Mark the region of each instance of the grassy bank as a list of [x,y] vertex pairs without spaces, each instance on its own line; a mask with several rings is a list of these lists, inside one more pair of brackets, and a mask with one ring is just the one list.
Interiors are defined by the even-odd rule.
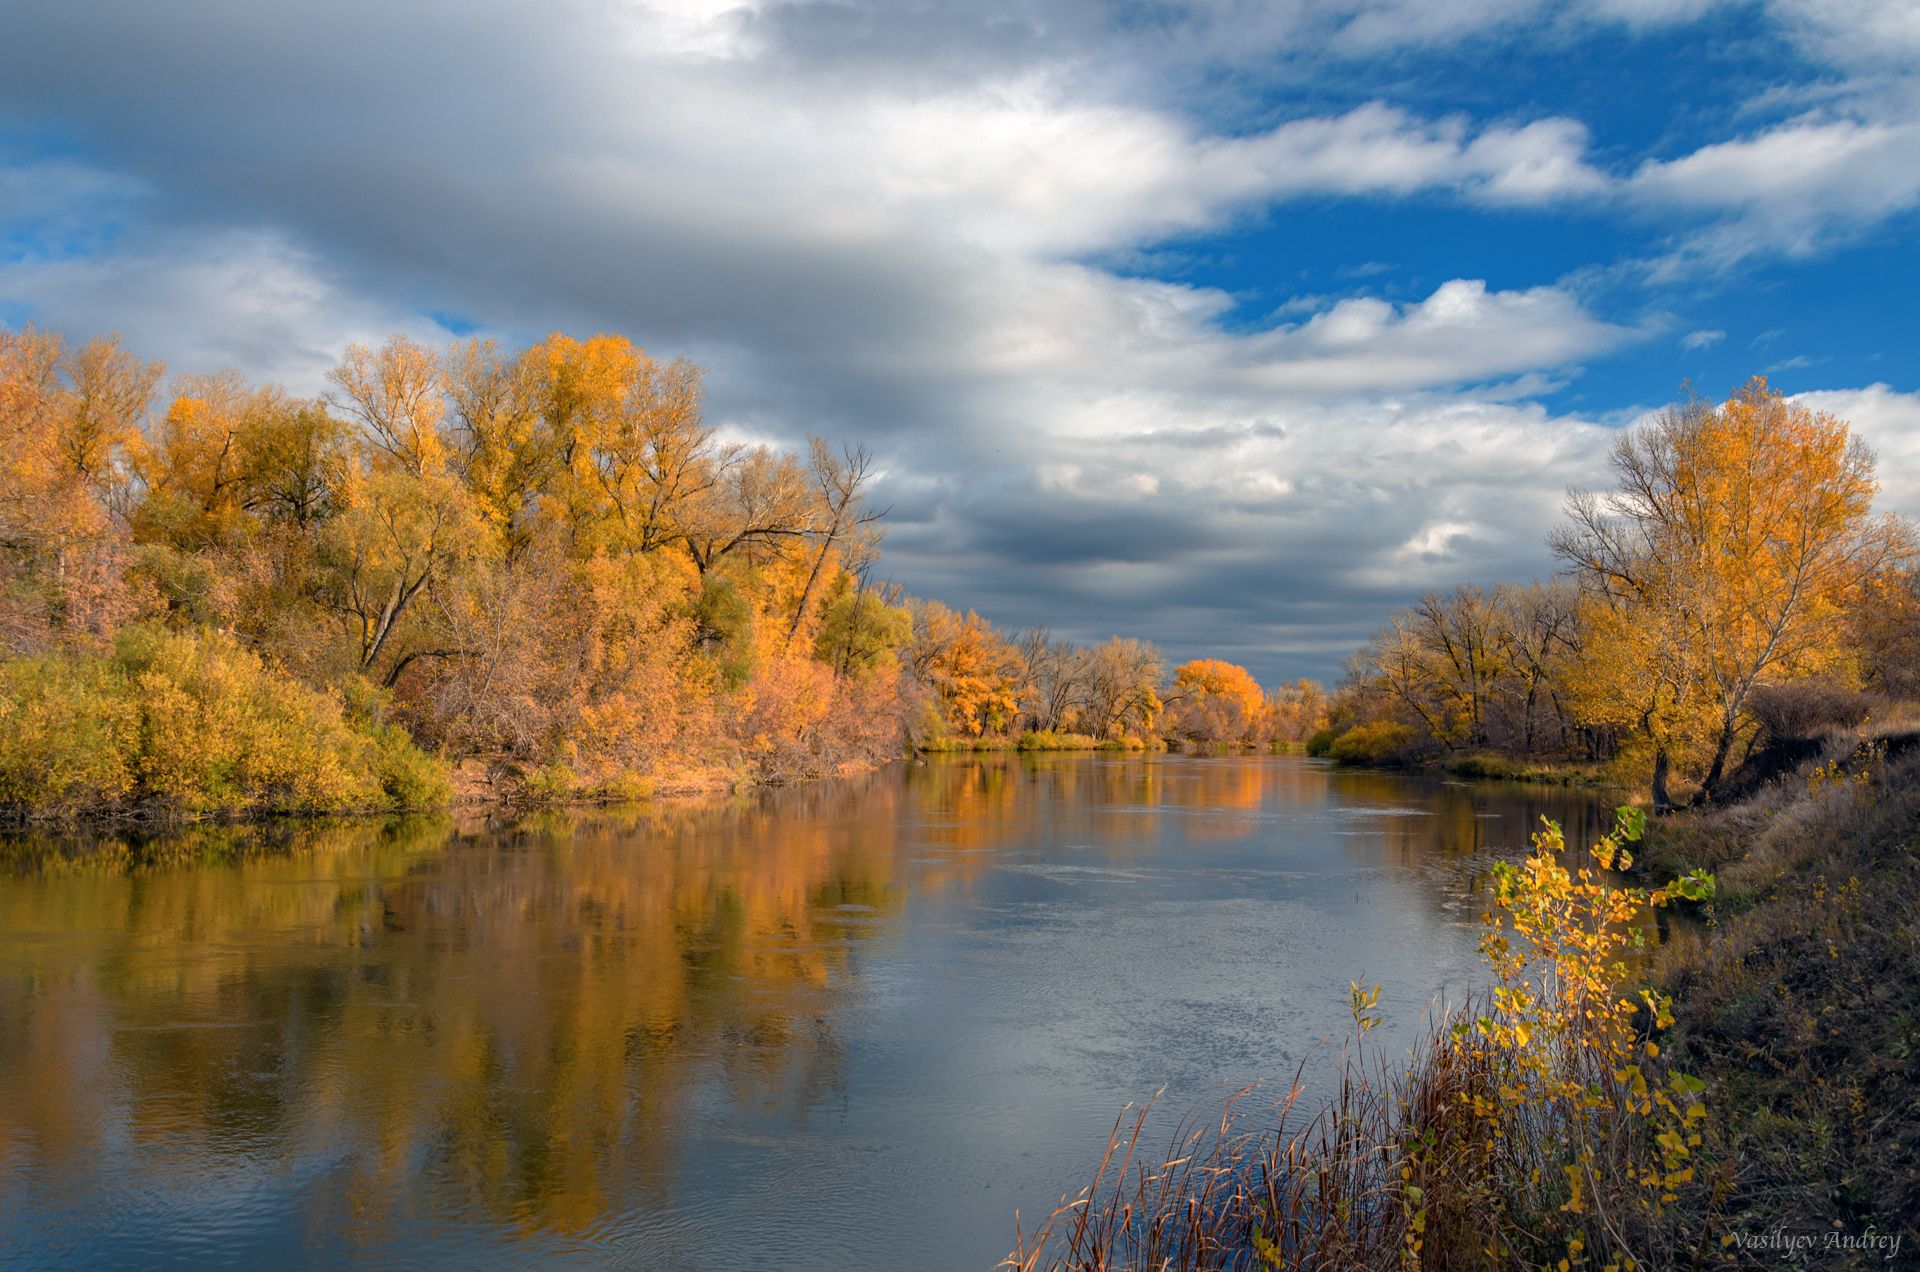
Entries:
[[[1733,1233],[1811,1235],[1816,1266],[1887,1267],[1920,1258],[1920,922],[1920,756],[1885,756],[1872,747],[1792,775],[1748,802],[1718,814],[1688,814],[1668,820],[1654,846],[1665,864],[1712,866],[1722,882],[1721,927],[1705,937],[1675,940],[1662,953],[1660,974],[1681,1005],[1671,1044],[1676,1061],[1713,1077],[1719,1110],[1707,1143],[1721,1168],[1710,1207],[1698,1207],[1693,1222]],[[1832,1249],[1827,1233],[1858,1234],[1870,1231],[1904,1236],[1900,1257],[1889,1262],[1885,1248]]]
[[[1582,868],[1548,838],[1522,867],[1499,871],[1483,943],[1496,983],[1487,997],[1435,1025],[1409,1056],[1379,1056],[1368,1045],[1378,991],[1353,987],[1356,1038],[1330,1105],[1305,1110],[1296,1096],[1260,1117],[1253,1133],[1235,1108],[1163,1145],[1142,1142],[1143,1117],[1118,1126],[1090,1185],[1019,1243],[1007,1266],[1018,1269],[1720,1268],[1778,1263],[1780,1243],[1800,1243],[1814,1267],[1887,1267],[1894,1239],[1902,1259],[1920,1254],[1920,1069],[1920,931],[1914,916],[1920,897],[1920,757],[1886,759],[1870,750],[1788,775],[1741,806],[1667,819],[1643,842],[1630,822]],[[1643,904],[1694,909],[1709,887],[1699,873],[1671,889],[1638,890],[1630,853],[1644,848],[1662,870],[1713,868],[1724,883],[1710,923],[1688,925],[1650,960],[1631,956],[1628,917]]]
[[1466,780],[1494,780],[1621,790],[1624,785],[1614,767],[1607,764],[1545,759],[1535,756],[1516,756],[1496,751],[1450,752],[1423,743],[1413,729],[1389,721],[1372,721],[1341,729],[1330,728],[1317,731],[1300,748],[1309,756],[1328,758],[1343,766],[1441,772]]
[[1601,764],[1519,758],[1493,753],[1476,753],[1447,757],[1437,762],[1437,767],[1448,775],[1468,780],[1495,780],[1566,786],[1618,789],[1622,784]]

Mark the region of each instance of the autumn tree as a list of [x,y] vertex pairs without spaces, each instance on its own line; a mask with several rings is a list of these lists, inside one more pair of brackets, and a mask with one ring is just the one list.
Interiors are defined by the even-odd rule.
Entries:
[[937,696],[946,724],[955,731],[971,736],[1008,726],[1019,710],[1018,690],[1024,673],[1019,650],[975,612],[959,613],[936,601],[919,601],[912,606],[913,638],[908,650],[910,671]]
[[1086,708],[1087,652],[1070,641],[1054,640],[1045,628],[1035,628],[1021,634],[1018,640],[1023,672],[1019,695],[1021,711],[1031,728],[1044,731],[1067,731],[1073,727]]
[[1263,734],[1273,740],[1296,743],[1304,742],[1314,733],[1327,726],[1331,701],[1322,682],[1301,678],[1269,691],[1263,706]]
[[335,388],[330,403],[361,426],[368,441],[399,469],[421,479],[441,472],[445,464],[445,447],[440,425],[445,413],[440,362],[435,352],[403,335],[395,335],[378,349],[358,344],[349,345],[340,363],[327,376]]
[[755,565],[788,555],[816,533],[821,521],[806,472],[793,457],[762,447],[728,448],[717,459],[718,478],[688,502],[676,519],[679,538],[698,572],[705,576],[736,555]]
[[1842,421],[1786,400],[1758,377],[1720,405],[1689,401],[1618,437],[1611,453],[1617,488],[1607,495],[1574,491],[1567,502],[1568,524],[1554,534],[1551,545],[1585,587],[1589,599],[1590,649],[1581,669],[1581,698],[1589,714],[1636,728],[1652,740],[1656,805],[1668,804],[1667,777],[1673,755],[1697,740],[1703,744],[1702,794],[1711,799],[1719,788],[1751,694],[1766,678],[1824,671],[1843,661],[1842,635],[1847,614],[1869,579],[1910,552],[1909,536],[1896,521],[1872,516],[1875,458]]
[[1518,725],[1517,743],[1522,752],[1533,753],[1541,747],[1550,726],[1555,749],[1567,750],[1573,725],[1567,702],[1568,683],[1588,644],[1580,620],[1578,590],[1565,579],[1521,585],[1502,584],[1495,593],[1503,616],[1504,663],[1514,701],[1510,703]]
[[[326,592],[351,631],[358,668],[372,674],[427,589],[448,584],[454,571],[477,552],[477,538],[470,504],[458,486],[443,475],[421,479],[402,469],[374,468],[353,475],[343,493],[343,512],[329,525],[321,557],[327,568]],[[397,677],[411,650],[401,652],[383,674],[390,681]]]
[[60,635],[101,636],[136,610],[139,603],[123,577],[128,545],[124,517],[129,485],[126,461],[162,368],[129,355],[115,339],[94,341],[71,351],[58,336],[29,328],[20,332],[0,330],[0,636],[16,651],[30,650]]
[[323,571],[321,590],[350,632],[357,669],[391,685],[409,664],[421,658],[458,658],[470,652],[427,637],[406,649],[391,649],[398,634],[420,621],[422,597],[451,586],[457,571],[486,552],[474,495],[450,467],[441,425],[447,410],[438,355],[403,336],[394,336],[377,351],[354,344],[329,377],[337,389],[330,401],[359,425],[360,453],[338,490],[339,513],[327,524],[318,555]]
[[1873,692],[1903,699],[1920,699],[1920,567],[1909,562],[1901,568],[1885,571],[1870,578],[1851,614],[1849,640],[1858,662],[1861,685]]
[[841,568],[860,574],[871,562],[879,547],[878,525],[885,511],[863,509],[866,487],[872,474],[873,458],[863,447],[842,448],[838,453],[820,437],[810,438],[810,469],[820,510],[814,531],[814,545],[806,580],[785,635],[790,645],[808,615],[809,607],[822,579],[823,570],[837,555]]
[[853,575],[841,573],[827,590],[814,646],[814,656],[844,676],[897,666],[899,652],[912,641],[914,628],[912,612],[901,600],[897,586],[883,591],[860,585]]
[[1347,662],[1343,706],[1346,714],[1369,717],[1387,715],[1416,725],[1434,741],[1444,741],[1453,735],[1444,706],[1444,690],[1435,682],[1432,652],[1420,640],[1420,629],[1410,613],[1395,613]]
[[147,413],[160,370],[104,340],[76,348],[31,330],[0,332],[0,639],[11,651],[95,659],[130,617],[148,617],[221,662],[243,650],[267,675],[353,704],[354,722],[384,747],[395,724],[425,745],[526,779],[550,794],[642,790],[650,781],[735,781],[741,772],[781,779],[860,765],[898,749],[908,704],[926,694],[959,731],[1004,730],[1019,717],[1019,652],[979,616],[929,608],[919,628],[897,589],[868,586],[881,515],[866,502],[875,462],[863,449],[814,442],[802,453],[720,440],[702,417],[703,371],[688,361],[655,359],[621,335],[551,336],[523,350],[472,340],[440,352],[403,336],[346,350],[315,401],[226,372],[181,378],[157,420]]
[[1487,747],[1531,753],[1568,751],[1577,731],[1569,706],[1569,681],[1584,653],[1586,638],[1576,589],[1565,580],[1525,585],[1465,586],[1426,595],[1415,606],[1395,614],[1350,661],[1341,711],[1369,718],[1391,718],[1412,727],[1439,746],[1452,749]]
[[1089,731],[1100,737],[1151,733],[1157,723],[1163,706],[1159,693],[1164,663],[1160,651],[1149,642],[1116,636],[1086,651],[1084,667],[1084,700]]
[[1189,661],[1175,669],[1172,687],[1167,696],[1176,732],[1185,737],[1204,742],[1250,741],[1262,723],[1266,699],[1260,686],[1245,668],[1215,658]]
[[508,558],[517,557],[532,542],[537,503],[555,467],[557,450],[540,408],[540,387],[528,355],[504,353],[494,341],[472,340],[452,348],[443,359],[442,371],[455,466],[474,497],[477,514]]
[[1442,723],[1441,741],[1469,746],[1484,746],[1489,742],[1488,720],[1499,686],[1507,674],[1508,637],[1504,609],[1495,591],[1463,584],[1449,593],[1430,592],[1411,610],[1412,637],[1424,653],[1426,681],[1436,693],[1438,717]]

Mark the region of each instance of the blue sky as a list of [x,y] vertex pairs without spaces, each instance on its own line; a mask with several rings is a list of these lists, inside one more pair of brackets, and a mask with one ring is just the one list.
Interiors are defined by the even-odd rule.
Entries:
[[0,323],[36,322],[78,337],[113,331],[181,373],[231,367],[312,393],[345,344],[403,331],[430,340],[612,330],[708,366],[709,418],[733,436],[791,442],[818,431],[877,451],[894,520],[883,570],[918,592],[1081,639],[1144,634],[1176,657],[1223,654],[1263,676],[1330,675],[1387,611],[1431,587],[1547,573],[1543,538],[1566,486],[1603,484],[1608,439],[1691,384],[1720,396],[1754,373],[1852,421],[1881,455],[1887,508],[1920,512],[1920,6],[1909,0],[1201,0],[1152,4],[993,0],[970,4],[587,0],[301,6],[197,0],[170,6],[29,2],[16,6],[0,56]]

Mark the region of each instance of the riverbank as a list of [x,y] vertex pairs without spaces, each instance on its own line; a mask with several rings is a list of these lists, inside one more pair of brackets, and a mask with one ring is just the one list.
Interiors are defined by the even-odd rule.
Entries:
[[[1643,848],[1666,877],[1684,870],[1717,870],[1721,892],[1707,924],[1678,934],[1652,960],[1650,984],[1604,957],[1609,906],[1630,894],[1609,870],[1589,882],[1557,876],[1546,856],[1500,878],[1486,948],[1497,961],[1515,950],[1556,963],[1560,976],[1530,987],[1522,999],[1496,997],[1436,1025],[1406,1064],[1365,1050],[1378,993],[1354,986],[1355,1041],[1336,1101],[1322,1109],[1280,1108],[1277,1130],[1241,1135],[1229,1114],[1161,1156],[1119,1129],[1087,1192],[1020,1244],[1008,1267],[1075,1269],[1259,1267],[1340,1268],[1595,1266],[1748,1267],[1785,1242],[1818,1253],[1821,1267],[1886,1267],[1894,1242],[1904,1258],[1920,1252],[1920,1070],[1920,756],[1886,760],[1871,748],[1809,762],[1736,805],[1663,818]],[[1586,1008],[1554,998],[1567,984],[1597,987],[1595,1002],[1632,1004],[1639,1019],[1599,1037],[1574,1022]]]
[[755,776],[738,767],[678,771],[666,777],[620,774],[602,781],[585,781],[552,765],[530,769],[493,757],[471,757],[453,764],[417,751],[408,757],[414,771],[426,774],[412,800],[394,799],[329,805],[275,800],[272,796],[224,805],[188,805],[158,798],[64,801],[56,807],[14,804],[0,808],[0,835],[34,834],[151,836],[192,829],[259,829],[407,816],[510,816],[552,811],[589,810],[727,795],[813,782],[827,782],[867,776],[895,760],[846,765],[830,772],[777,777]]
[[[1670,942],[1661,952],[1657,973],[1676,999],[1671,1061],[1711,1080],[1716,1111],[1705,1145],[1715,1165],[1711,1193],[1688,1197],[1687,1225],[1765,1256],[1767,1239],[1797,1240],[1825,1267],[1888,1267],[1920,1257],[1920,1004],[1920,756],[1863,748],[1848,755],[1828,755],[1731,808],[1664,818],[1653,847],[1666,869],[1710,867],[1721,880],[1718,927]],[[1872,1234],[1901,1239],[1897,1259],[1883,1245],[1835,1243]]]
[[1306,741],[1303,750],[1310,756],[1330,759],[1343,766],[1440,773],[1468,780],[1500,780],[1612,790],[1626,789],[1609,764],[1513,755],[1487,750],[1458,753],[1421,745],[1413,729],[1391,722],[1365,722],[1344,730],[1322,729]]

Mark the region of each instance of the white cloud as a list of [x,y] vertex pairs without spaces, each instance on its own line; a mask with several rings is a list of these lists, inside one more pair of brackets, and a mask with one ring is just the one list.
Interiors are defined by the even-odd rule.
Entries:
[[1909,78],[1920,63],[1920,7],[1907,0],[1770,0],[1769,10],[1811,53],[1829,64],[1869,75],[1882,70]]
[[1726,331],[1717,329],[1699,329],[1687,333],[1681,340],[1682,349],[1693,351],[1709,348],[1725,339]]
[[1825,245],[1832,237],[1854,231],[1920,203],[1920,124],[1804,118],[1750,137],[1706,146],[1676,160],[1644,163],[1627,186],[1632,195],[1650,205],[1731,215],[1697,235],[1690,251],[1715,263],[1730,263],[1765,248],[1805,255]]
[[[657,202],[666,197],[698,197],[704,214],[761,222],[778,206],[791,232],[843,237],[872,236],[908,224],[998,252],[1055,257],[1138,247],[1174,234],[1216,228],[1233,215],[1289,199],[1329,195],[1407,195],[1431,190],[1496,203],[1531,203],[1599,191],[1605,180],[1583,160],[1587,131],[1576,121],[1557,118],[1475,131],[1460,119],[1424,120],[1377,102],[1340,114],[1299,119],[1243,136],[1209,135],[1170,115],[1149,108],[1073,101],[1047,76],[978,84],[941,94],[845,93],[797,102],[780,87],[690,74],[681,67],[674,92],[623,140],[622,152],[552,160],[552,172],[576,197]],[[675,172],[677,192],[660,189],[661,170]]]
[[1345,300],[1300,325],[1263,335],[1249,342],[1248,381],[1272,390],[1302,393],[1393,391],[1467,382],[1559,366],[1614,347],[1630,337],[1629,331],[1594,320],[1571,295],[1550,286],[1520,291],[1490,291],[1480,280],[1453,280],[1437,288],[1425,301],[1400,307],[1376,299]]
[[1587,0],[1587,12],[1591,17],[1620,22],[1635,28],[1654,28],[1697,20],[1725,2],[1725,0]]

